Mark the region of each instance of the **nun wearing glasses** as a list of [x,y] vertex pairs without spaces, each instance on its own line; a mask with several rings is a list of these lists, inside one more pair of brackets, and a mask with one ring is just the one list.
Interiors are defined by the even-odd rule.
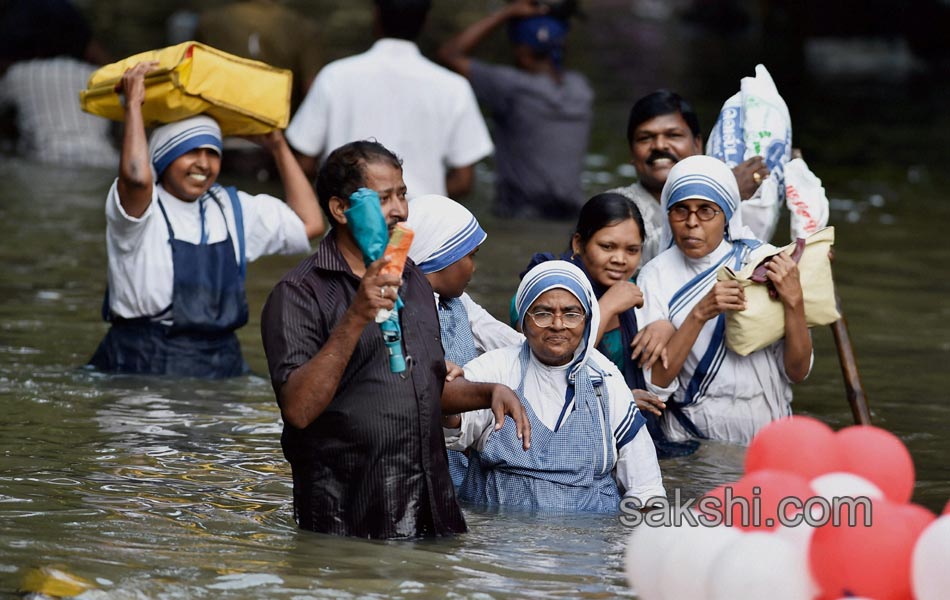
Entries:
[[706,156],[691,156],[677,163],[670,172],[661,194],[661,203],[667,214],[661,241],[662,252],[643,268],[637,280],[645,295],[644,315],[646,324],[659,319],[670,320],[677,329],[667,344],[667,365],[655,364],[647,381],[649,389],[667,402],[661,422],[664,432],[670,440],[711,439],[747,445],[758,430],[771,421],[791,415],[792,385],[805,379],[810,371],[813,357],[811,339],[805,320],[802,289],[797,264],[785,254],[776,255],[768,264],[768,275],[784,308],[785,336],[773,344],[743,357],[724,347],[725,312],[745,309],[744,289],[736,282],[717,282],[717,273],[724,265],[739,270],[752,250],[763,245],[742,222],[737,182],[731,170],[720,160]]
[[586,274],[568,261],[554,260],[535,265],[523,278],[516,295],[516,307],[525,342],[488,352],[465,365],[465,377],[471,381],[501,383],[516,391],[531,422],[531,446],[525,451],[509,419],[498,429],[490,411],[471,411],[458,416],[445,431],[448,449],[469,451],[469,467],[458,493],[462,501],[556,512],[616,512],[623,497],[634,497],[643,507],[653,498],[666,496],[653,442],[620,371],[594,347],[601,313]]

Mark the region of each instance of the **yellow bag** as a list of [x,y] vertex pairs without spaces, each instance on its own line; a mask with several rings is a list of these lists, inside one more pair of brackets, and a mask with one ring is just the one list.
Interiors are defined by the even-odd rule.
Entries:
[[[717,274],[718,281],[736,280],[740,282],[745,291],[746,309],[742,311],[729,311],[726,315],[726,347],[743,356],[770,345],[784,336],[784,311],[781,300],[769,297],[767,285],[754,282],[750,278],[757,265],[764,259],[777,253],[774,248],[763,247],[751,253],[745,267],[738,272],[724,266]],[[804,250],[798,263],[801,284],[803,292],[806,321],[809,327],[829,324],[841,318],[836,303],[830,261],[828,254],[834,240],[834,227],[826,227],[805,238]],[[790,253],[796,248],[794,242],[778,251]]]
[[261,134],[286,127],[289,121],[292,75],[289,70],[275,68],[261,62],[238,57],[197,42],[186,42],[174,46],[142,53],[102,67],[90,76],[86,90],[80,92],[80,104],[84,111],[118,121],[124,120],[123,98],[115,89],[125,71],[143,61],[158,61],[158,67],[145,77],[146,95],[142,110],[146,126],[177,121],[203,113],[215,118],[221,126],[223,135],[244,135]]

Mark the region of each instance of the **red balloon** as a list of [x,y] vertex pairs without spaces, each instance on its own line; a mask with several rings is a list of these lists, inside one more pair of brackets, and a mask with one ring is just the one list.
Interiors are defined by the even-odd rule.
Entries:
[[[710,526],[714,525],[721,520],[723,513],[724,500],[726,488],[736,485],[733,483],[728,483],[719,486],[708,492],[701,497],[693,507],[694,512],[699,513],[700,522]],[[718,501],[714,503],[708,501],[703,500],[713,498]]]
[[745,460],[745,470],[747,474],[760,470],[769,469],[791,472],[800,475],[809,481],[822,474],[841,470],[838,448],[833,430],[823,423],[813,418],[802,416],[793,416],[789,418],[771,422],[760,430],[753,439],[748,449]]
[[907,503],[912,496],[915,479],[915,472],[912,458],[906,447],[898,437],[883,429],[872,426],[852,426],[841,430],[835,435],[843,465],[843,469],[867,479],[879,487],[887,499],[900,503]]
[[[714,513],[722,518],[722,524],[737,527],[744,530],[772,531],[800,513],[805,501],[815,494],[807,481],[799,475],[783,471],[763,470],[748,474],[739,481],[719,487],[706,494],[703,498],[714,498],[719,501],[717,505],[708,504],[709,509],[702,512],[707,515]],[[798,498],[799,502],[779,506],[783,500],[790,497]],[[780,508],[783,512],[780,519],[779,512]]]
[[914,547],[919,536],[935,517],[918,505],[903,505],[884,500],[872,501],[870,527],[861,518],[853,528],[844,523],[836,526],[830,523],[816,529],[809,550],[809,561],[813,575],[822,589],[823,595],[833,598],[852,596],[868,597],[877,600],[908,600],[912,599],[911,560]]

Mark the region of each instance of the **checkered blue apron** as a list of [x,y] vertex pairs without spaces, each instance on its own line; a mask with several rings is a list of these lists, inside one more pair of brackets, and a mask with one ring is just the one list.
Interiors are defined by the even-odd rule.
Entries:
[[[441,339],[446,359],[463,366],[478,356],[478,354],[466,308],[459,298],[440,299],[438,311]],[[448,449],[447,453],[449,472],[457,490],[463,481],[469,464],[468,457],[462,452]]]
[[574,409],[553,431],[543,424],[524,397],[524,374],[529,363],[530,350],[526,342],[519,354],[522,378],[516,392],[531,422],[531,447],[526,452],[517,436],[513,419],[507,418],[501,430],[493,432],[481,452],[471,451],[469,470],[458,494],[462,500],[494,505],[504,505],[543,510],[568,511],[614,512],[619,509],[620,495],[611,471],[616,462],[613,436],[609,426],[609,405],[602,375],[588,366],[579,369],[573,386],[568,387],[568,402],[573,392]]

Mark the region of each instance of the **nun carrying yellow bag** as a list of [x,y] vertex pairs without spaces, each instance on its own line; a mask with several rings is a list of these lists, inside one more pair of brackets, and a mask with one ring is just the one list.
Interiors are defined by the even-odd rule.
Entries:
[[717,275],[719,281],[736,280],[744,287],[746,310],[728,312],[726,318],[725,341],[727,348],[744,357],[783,338],[785,330],[783,303],[770,292],[770,286],[762,274],[761,264],[780,252],[785,252],[797,260],[804,300],[805,317],[808,326],[827,325],[841,318],[836,303],[829,254],[834,241],[834,227],[826,227],[807,237],[778,250],[771,246],[762,246],[751,253],[744,267],[737,272],[728,267],[723,267]]
[[261,62],[238,57],[197,42],[185,42],[168,48],[141,53],[102,67],[90,76],[86,90],[80,91],[80,104],[84,111],[118,121],[124,120],[123,100],[117,88],[126,70],[141,62],[158,61],[158,66],[146,76],[146,97],[141,111],[147,127],[174,122],[203,113],[207,114],[220,123],[223,135],[245,135],[262,134],[286,127],[289,121],[292,75],[290,71],[273,67]]

